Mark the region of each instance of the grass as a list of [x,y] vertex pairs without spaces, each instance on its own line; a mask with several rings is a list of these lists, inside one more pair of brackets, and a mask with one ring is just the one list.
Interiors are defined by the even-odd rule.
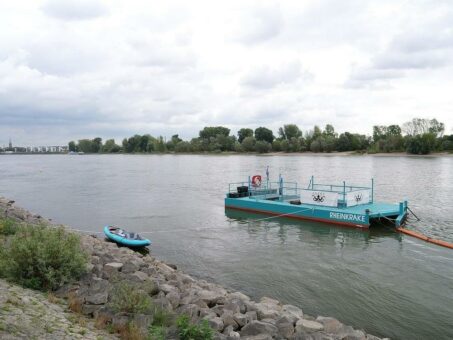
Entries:
[[205,319],[199,324],[195,324],[191,323],[189,317],[186,315],[181,315],[176,322],[179,334],[180,340],[212,340],[214,332]]
[[151,326],[149,329],[148,339],[151,340],[165,340],[166,338],[166,328],[161,326]]
[[5,242],[0,254],[0,269],[4,277],[27,288],[42,290],[47,291],[57,289],[64,284],[79,278],[86,268],[87,258],[80,245],[80,237],[75,234],[66,232],[63,228],[53,228],[45,226],[22,225],[17,228],[15,233],[11,235],[9,242]]
[[17,232],[18,228],[18,224],[13,220],[8,218],[0,218],[0,235],[9,236],[13,235]]
[[139,313],[146,314],[151,311],[152,303],[151,299],[147,293],[143,289],[138,289],[136,285],[134,285],[124,282],[120,282],[115,285],[112,293],[112,297],[111,301],[109,305],[112,310],[116,312],[135,313]]
[[78,298],[74,292],[71,292],[68,297],[68,308],[72,311],[76,313],[81,313],[82,311],[82,301]]

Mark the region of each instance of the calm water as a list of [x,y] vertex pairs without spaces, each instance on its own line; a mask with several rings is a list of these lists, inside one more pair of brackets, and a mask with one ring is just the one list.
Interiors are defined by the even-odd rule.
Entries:
[[234,182],[270,167],[271,177],[277,177],[280,171],[287,180],[295,180],[306,186],[312,174],[324,182],[351,180],[351,184],[367,184],[371,177],[376,178],[376,199],[394,202],[407,197],[410,207],[422,218],[412,228],[453,243],[453,157],[418,158],[414,157],[328,156],[210,156],[184,155],[142,156],[138,155],[30,156],[0,155],[0,195],[15,199],[19,205],[63,223],[85,230],[100,230],[104,224],[120,224],[137,231],[152,231],[152,252],[160,258],[176,264],[188,273],[215,281],[233,289],[238,289],[254,297],[269,296],[300,306],[307,314],[334,316],[346,323],[374,334],[399,339],[453,339],[453,251],[400,235],[384,229],[377,229],[366,232],[282,219],[253,221],[262,217],[233,212],[225,214],[223,199],[228,182]]

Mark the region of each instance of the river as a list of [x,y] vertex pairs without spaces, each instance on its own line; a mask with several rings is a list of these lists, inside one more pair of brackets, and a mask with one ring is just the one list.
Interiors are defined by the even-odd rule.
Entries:
[[279,218],[256,221],[264,216],[225,211],[223,199],[229,183],[242,180],[253,174],[263,173],[268,165],[272,179],[281,173],[287,181],[297,181],[305,187],[311,175],[323,182],[347,183],[367,185],[373,177],[375,181],[375,200],[394,202],[407,199],[412,210],[421,218],[420,222],[412,222],[410,228],[453,243],[453,157],[294,155],[265,156],[241,155],[1,155],[0,160],[0,195],[16,200],[16,204],[59,222],[87,231],[100,231],[105,224],[121,225],[133,231],[151,232],[152,251],[158,258],[176,264],[186,272],[244,292],[255,298],[270,296],[301,307],[307,314],[333,316],[345,323],[373,334],[398,339],[453,339],[453,251],[380,228],[364,231]]

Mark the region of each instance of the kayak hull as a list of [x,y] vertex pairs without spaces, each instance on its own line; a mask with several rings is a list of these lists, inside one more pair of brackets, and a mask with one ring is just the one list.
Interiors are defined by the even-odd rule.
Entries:
[[145,247],[150,245],[151,241],[148,239],[135,240],[126,238],[115,234],[111,233],[109,229],[110,226],[105,226],[104,229],[104,233],[107,238],[119,244],[130,247]]

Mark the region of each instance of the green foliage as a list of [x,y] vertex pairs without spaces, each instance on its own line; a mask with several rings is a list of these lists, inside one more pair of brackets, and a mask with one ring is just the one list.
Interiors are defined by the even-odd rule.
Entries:
[[255,150],[259,153],[269,153],[267,152],[271,151],[271,144],[265,141],[259,140],[261,141],[257,141],[255,145]]
[[126,282],[120,282],[115,285],[112,293],[112,297],[109,303],[110,308],[116,312],[135,313],[146,313],[151,311],[152,301],[148,294],[142,289],[136,285],[130,284]]
[[70,141],[68,144],[68,150],[72,152],[76,152],[77,150],[76,143],[74,141]]
[[293,138],[299,138],[302,136],[302,132],[297,125],[293,124],[288,124],[281,127],[279,129],[279,134],[281,139],[290,140]]
[[66,283],[78,278],[85,270],[87,261],[87,257],[80,245],[80,237],[75,234],[66,232],[63,228],[54,228],[42,226],[37,226],[27,225],[19,227],[18,231],[12,236],[10,241],[5,244],[0,261],[0,265],[5,276],[11,280],[28,288],[43,290],[54,290]]
[[216,126],[218,127],[204,127],[199,133],[199,137],[203,139],[210,139],[208,138],[219,136],[217,135],[229,136],[230,130],[230,129],[220,126]]
[[177,320],[177,324],[179,335],[181,340],[209,340],[213,339],[214,332],[205,319],[199,325],[191,323],[189,317],[186,315],[181,315]]
[[108,139],[102,147],[102,152],[109,153],[116,153],[121,151],[121,147],[120,146],[116,144],[114,139]]
[[238,139],[239,143],[242,143],[245,138],[248,137],[253,137],[253,130],[249,128],[241,128],[238,132]]
[[242,145],[242,147],[245,152],[251,152],[255,150],[255,147],[256,141],[254,137],[247,137],[243,140]]
[[166,328],[161,326],[156,326],[152,325],[149,328],[148,340],[165,340],[166,338]]
[[264,141],[268,143],[272,143],[274,139],[273,131],[264,127],[257,127],[259,128],[255,129],[255,139],[258,141]]
[[8,236],[13,235],[18,231],[18,226],[14,220],[6,218],[1,218],[0,221],[0,235]]
[[406,143],[407,147],[407,152],[413,154],[428,154],[435,149],[436,138],[434,133],[425,133],[417,136],[409,137]]
[[187,153],[192,152],[193,149],[191,143],[185,141],[181,141],[177,143],[175,147],[175,152],[180,152]]
[[160,307],[156,307],[154,310],[153,315],[153,323],[152,323],[154,326],[167,327],[171,325],[175,316],[172,313],[165,309]]

